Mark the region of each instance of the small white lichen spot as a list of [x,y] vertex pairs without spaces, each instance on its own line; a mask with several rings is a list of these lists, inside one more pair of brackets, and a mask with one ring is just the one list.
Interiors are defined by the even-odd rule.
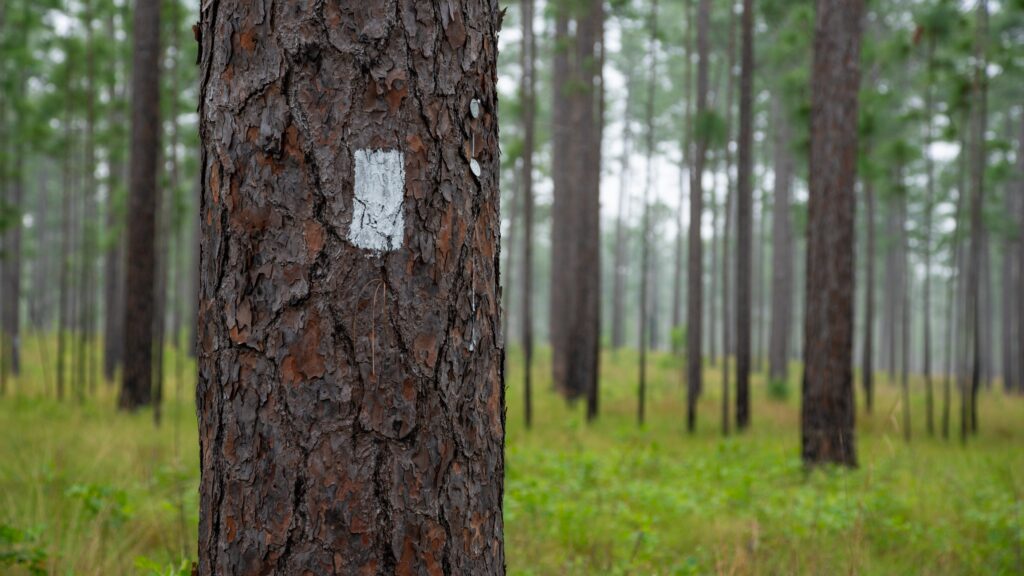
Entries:
[[354,157],[355,163],[353,218],[348,237],[350,242],[360,248],[379,253],[395,250],[401,247],[404,234],[404,222],[403,207],[405,180],[404,154],[397,150],[364,150],[356,150]]

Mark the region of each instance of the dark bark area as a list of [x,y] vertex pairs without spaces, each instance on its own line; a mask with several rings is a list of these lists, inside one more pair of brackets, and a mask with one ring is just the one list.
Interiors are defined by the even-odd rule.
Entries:
[[155,250],[157,195],[156,182],[160,135],[159,103],[160,47],[160,0],[138,0],[134,15],[130,189],[128,209],[128,252],[126,276],[124,366],[122,387],[119,403],[123,409],[133,410],[150,403],[152,396],[153,346],[153,328],[156,291]]
[[812,73],[811,133],[807,241],[807,278],[802,415],[802,456],[807,464],[833,463],[856,466],[852,361],[853,339],[855,182],[857,169],[858,95],[860,72],[860,51],[864,5],[863,0],[819,0],[817,5]]
[[738,183],[737,229],[738,234],[736,314],[737,360],[737,427],[742,430],[749,427],[751,418],[750,409],[751,335],[751,262],[753,222],[753,105],[754,55],[753,35],[754,17],[752,0],[743,0],[740,96],[740,117]]
[[[300,2],[277,2],[271,11],[242,0],[221,0],[205,4],[201,16],[202,243],[198,408],[200,418],[201,468],[198,574],[504,574],[502,530],[504,403],[500,333],[498,148],[496,58],[499,9],[495,0],[463,0],[440,6],[421,0],[389,0],[321,5],[310,11]],[[362,197],[385,188],[399,194],[397,229],[365,214]],[[395,171],[367,180],[357,172],[385,154]],[[383,236],[381,243],[366,244],[359,231]]]
[[[692,165],[688,249],[686,380],[687,386],[687,427],[691,433],[695,431],[697,401],[702,385],[703,264],[703,242],[701,234],[701,223],[703,211],[703,187],[702,180],[707,150],[707,134],[697,134]],[[701,117],[707,112],[709,55],[710,0],[700,0],[698,9],[697,32],[698,60],[697,83],[697,116]]]

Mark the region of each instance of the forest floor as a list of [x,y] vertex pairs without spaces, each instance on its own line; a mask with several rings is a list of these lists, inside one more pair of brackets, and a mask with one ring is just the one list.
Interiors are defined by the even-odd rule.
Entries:
[[[546,354],[542,354],[535,371],[535,426],[524,429],[520,355],[509,355],[508,435],[505,513],[507,568],[514,574],[1021,574],[1024,543],[1024,398],[1005,396],[995,389],[981,394],[979,434],[963,446],[958,438],[958,404],[953,411],[953,440],[929,437],[925,432],[923,382],[913,379],[913,442],[904,444],[898,388],[879,374],[875,412],[868,416],[861,406],[857,418],[859,469],[805,471],[799,459],[798,385],[790,384],[788,399],[770,393],[760,373],[753,378],[753,426],[747,433],[721,438],[720,369],[708,366],[696,435],[686,434],[679,360],[663,353],[651,356],[647,426],[636,427],[636,353],[606,352],[602,366],[602,414],[596,425],[586,425],[582,405],[568,407],[552,392]],[[0,401],[0,557],[0,574],[29,574],[32,566],[54,575],[187,575],[196,552],[198,447],[191,378],[192,364],[171,351],[166,355],[169,377],[163,426],[155,429],[150,412],[129,416],[115,413],[115,390],[100,381],[94,398],[81,405],[44,398],[42,366],[31,361],[33,341],[26,342],[24,374]]]

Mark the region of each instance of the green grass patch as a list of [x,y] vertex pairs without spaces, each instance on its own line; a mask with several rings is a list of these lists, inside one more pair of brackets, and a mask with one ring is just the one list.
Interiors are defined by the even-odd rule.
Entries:
[[[759,371],[753,378],[753,426],[740,436],[721,437],[721,367],[707,365],[697,433],[685,433],[685,392],[680,359],[657,353],[650,358],[647,426],[636,427],[637,354],[631,350],[607,351],[601,361],[601,419],[586,425],[583,405],[567,406],[551,389],[549,353],[541,349],[534,374],[535,422],[532,430],[523,428],[522,358],[514,349],[508,359],[508,431],[505,513],[508,568],[511,574],[1019,574],[1024,537],[1024,399],[986,390],[980,399],[981,432],[966,445],[925,434],[923,382],[912,380],[913,443],[903,443],[899,389],[879,373],[874,414],[857,414],[860,469],[805,470],[799,459],[799,366],[793,368],[787,397],[777,396]],[[169,350],[166,358],[169,376],[163,426],[155,429],[150,412],[126,416],[115,411],[116,390],[102,382],[84,404],[51,400],[52,381],[28,353],[38,344],[27,341],[24,376],[11,385],[18,393],[0,399],[0,524],[0,574],[187,575],[196,553],[198,462],[191,362]]]

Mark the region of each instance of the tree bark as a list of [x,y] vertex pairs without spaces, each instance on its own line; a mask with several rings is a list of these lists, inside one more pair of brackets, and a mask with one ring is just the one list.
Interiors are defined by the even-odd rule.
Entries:
[[292,2],[275,4],[273,14],[242,0],[206,3],[201,14],[202,257],[198,404],[201,451],[199,574],[503,574],[505,563],[502,536],[504,409],[498,270],[500,233],[496,60],[499,8],[495,0],[458,0],[442,10],[422,0],[329,3],[313,13]]
[[155,296],[155,248],[157,195],[156,182],[160,135],[159,101],[160,49],[160,0],[137,0],[134,16],[132,95],[131,153],[126,291],[125,341],[124,345],[125,363],[119,404],[122,409],[135,410],[152,402],[154,300]]
[[[690,214],[688,246],[687,327],[687,427],[689,432],[695,432],[697,399],[702,386],[702,355],[703,259],[703,243],[701,231],[701,223],[703,211],[703,186],[702,181],[707,148],[707,133],[699,133],[696,138],[690,190]],[[709,56],[710,0],[699,0],[697,28],[698,61],[697,82],[697,118],[704,117],[707,113]]]
[[853,334],[855,184],[857,163],[859,64],[864,0],[818,0],[817,5],[811,87],[812,91],[807,254],[807,279],[802,416],[802,456],[807,464],[833,463],[856,466],[852,364]]

